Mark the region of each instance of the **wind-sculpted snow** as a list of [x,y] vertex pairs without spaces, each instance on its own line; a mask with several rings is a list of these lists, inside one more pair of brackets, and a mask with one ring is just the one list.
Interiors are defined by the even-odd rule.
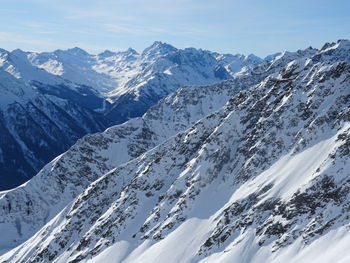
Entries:
[[31,236],[53,217],[88,185],[116,166],[139,156],[179,132],[186,129],[202,117],[221,108],[227,100],[242,89],[246,89],[256,83],[255,78],[242,77],[212,86],[194,87],[184,87],[164,99],[151,109],[141,118],[134,119],[122,125],[114,126],[99,134],[89,135],[79,140],[73,147],[44,167],[42,171],[26,184],[3,194],[0,199],[0,206],[3,210],[0,214],[0,229],[4,234],[1,240],[0,247],[5,248],[19,244]]
[[[278,56],[265,68],[270,74],[251,88],[238,92],[234,88],[240,78],[213,86],[205,96],[192,89],[183,89],[165,99],[141,118],[113,127],[102,134],[85,137],[69,151],[47,166],[35,179],[39,181],[44,174],[56,181],[61,177],[64,187],[61,191],[75,191],[67,199],[67,206],[39,231],[24,243],[1,257],[3,262],[253,262],[293,262],[297,250],[302,256],[296,262],[310,262],[332,239],[333,249],[324,253],[324,262],[330,262],[333,253],[339,261],[349,258],[349,252],[339,253],[349,240],[348,228],[349,224],[350,118],[350,66],[342,57],[337,60],[329,55],[315,59],[322,51],[309,50],[310,57],[301,56],[294,60],[286,59],[286,64],[277,67]],[[15,200],[13,196],[25,191],[34,179],[25,186],[3,195],[3,200]],[[74,171],[68,178],[55,176],[59,163],[65,174]],[[233,96],[219,111],[221,95]],[[12,223],[18,215],[7,213],[5,220]],[[87,158],[84,166],[79,166],[75,158]],[[126,139],[128,147],[110,141]],[[117,163],[121,149],[128,157]],[[3,211],[9,211],[9,201],[2,201]],[[205,107],[210,110],[210,114],[198,121],[193,116],[201,117],[207,113]],[[255,81],[268,73],[262,73],[254,76]],[[85,173],[76,172],[79,167],[85,167]],[[78,184],[84,177],[86,185]],[[77,193],[76,199],[68,202]]]

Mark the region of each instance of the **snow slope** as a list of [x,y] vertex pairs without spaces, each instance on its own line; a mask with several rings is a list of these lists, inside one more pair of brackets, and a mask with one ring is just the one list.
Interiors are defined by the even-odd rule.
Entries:
[[4,249],[19,244],[30,237],[54,216],[86,187],[92,182],[116,166],[137,157],[179,132],[187,128],[199,119],[223,106],[229,98],[241,90],[249,87],[255,83],[254,79],[244,77],[222,83],[214,86],[194,87],[184,87],[164,99],[151,109],[141,118],[137,118],[120,125],[109,128],[103,133],[90,135],[81,139],[69,150],[55,159],[47,165],[29,182],[13,190],[1,194],[0,201],[2,207],[11,207],[11,209],[4,209],[0,217],[0,231],[9,234],[4,235],[0,243],[0,247]]
[[[65,207],[34,235],[20,246],[3,255],[0,259],[5,262],[130,262],[242,262],[292,262],[307,261],[316,257],[326,262],[337,260],[346,262],[350,254],[343,250],[349,238],[349,189],[350,125],[349,121],[350,89],[350,66],[342,56],[337,58],[328,54],[327,48],[320,51],[312,51],[310,57],[298,58],[278,68],[276,62],[286,56],[277,57],[267,66],[274,71],[252,88],[243,90],[233,97],[219,110],[213,106],[213,113],[194,123],[188,123],[191,128],[180,127],[178,133],[166,134],[170,129],[159,129],[163,119],[170,126],[169,118],[151,118],[153,109],[142,118],[135,120],[145,123],[149,117],[161,132],[155,136],[142,128],[142,139],[136,142],[137,147],[154,138],[162,138],[148,148],[139,149],[130,147],[131,153],[136,149],[137,154],[128,160],[112,163],[110,156],[116,156],[121,146],[112,149],[107,135],[117,129],[129,143],[133,135],[121,132],[129,132],[138,128],[125,129],[132,121],[108,130],[103,134],[86,137],[74,146],[79,147],[84,139],[96,151],[81,148],[88,156],[87,161],[100,170],[86,168],[84,177],[64,176],[68,171],[65,167],[75,167],[73,158],[69,158],[66,162],[73,160],[68,166],[60,161],[64,155],[57,158],[58,168],[54,162],[45,167],[43,174],[53,171],[51,175],[45,177],[57,180],[55,174],[61,167],[64,172],[60,178],[64,191],[75,190],[78,196],[69,203],[70,196]],[[27,192],[31,201],[31,184],[34,180],[42,181],[40,174],[25,186],[3,194],[1,200],[7,229],[12,229],[13,220],[24,210],[11,211],[15,200],[16,207],[21,207],[21,192]],[[205,95],[183,112],[191,116],[199,103],[201,109],[209,102]],[[211,86],[219,91],[228,86],[234,87],[234,81],[229,81],[224,84]],[[330,242],[337,246],[324,252],[324,257],[319,256]],[[158,103],[159,112],[169,112],[164,107]],[[69,152],[78,159],[84,154],[74,154],[73,147]],[[35,206],[28,204],[29,217]],[[93,144],[100,135],[104,142]],[[82,178],[86,179],[86,185],[79,185]],[[35,202],[39,210],[41,204],[40,200]],[[185,116],[181,112],[179,121]]]

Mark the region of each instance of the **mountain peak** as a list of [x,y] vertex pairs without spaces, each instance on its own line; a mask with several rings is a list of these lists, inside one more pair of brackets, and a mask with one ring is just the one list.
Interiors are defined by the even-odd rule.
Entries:
[[76,55],[80,56],[82,55],[84,56],[89,55],[86,51],[78,47],[74,47],[74,48],[67,49],[66,52],[73,55],[78,56]]
[[281,53],[280,52],[276,52],[276,53],[269,55],[268,55],[262,60],[267,61],[273,61],[276,57],[281,55]]
[[328,43],[324,44],[320,51],[323,52],[328,51],[334,49],[350,49],[350,41],[345,39],[340,39],[336,42]]
[[134,49],[130,47],[126,50],[124,51],[117,52],[117,54],[125,56],[133,56],[138,55],[138,52]]
[[99,57],[104,57],[104,58],[113,56],[117,54],[117,53],[114,52],[109,50],[106,50],[98,54]]
[[142,52],[142,56],[147,56],[152,57],[158,55],[164,55],[172,52],[177,51],[177,49],[171,45],[164,42],[159,41],[155,41],[151,46],[147,48]]
[[350,49],[350,41],[345,39],[342,39],[338,40],[336,44],[336,48],[345,49]]
[[343,40],[339,40],[335,43],[327,43],[319,50],[318,55],[314,57],[315,62],[316,61],[322,61],[322,57],[325,58],[332,58],[332,61],[336,61],[338,60],[350,62],[350,42],[349,40],[345,40],[341,39]]
[[165,42],[159,41],[154,41],[152,45],[150,46],[153,47],[170,47],[176,49],[176,48],[169,44]]
[[253,54],[250,54],[246,56],[245,59],[247,61],[258,63],[261,63],[263,60],[259,57]]
[[138,53],[136,50],[130,47],[124,52],[127,53],[134,55],[137,55]]
[[18,56],[19,55],[24,55],[28,53],[29,52],[26,52],[20,49],[16,49],[11,52],[11,53]]
[[127,50],[123,51],[115,52],[108,50],[103,51],[103,52],[98,54],[99,57],[107,58],[110,57],[117,55],[121,55],[128,56],[138,55],[138,52],[132,48],[130,46]]

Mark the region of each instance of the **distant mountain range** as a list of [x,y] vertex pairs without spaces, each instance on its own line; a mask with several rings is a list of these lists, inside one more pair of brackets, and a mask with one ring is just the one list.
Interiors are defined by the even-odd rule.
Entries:
[[[157,67],[177,62],[170,75],[166,65],[156,78],[158,84],[165,79],[164,74],[185,79],[189,53],[204,52],[200,57],[213,66],[211,71],[198,71],[192,76],[203,76],[199,72],[209,74],[208,85],[175,87],[174,92],[161,99],[141,116],[111,127],[103,132],[85,136],[65,152],[50,162],[27,183],[15,189],[0,193],[0,248],[4,254],[0,258],[1,262],[153,262],[297,262],[346,262],[350,255],[346,248],[349,241],[350,207],[350,41],[341,40],[336,43],[327,43],[320,49],[309,48],[295,52],[282,52],[265,61],[252,57],[253,64],[245,65],[246,57],[241,61],[241,70],[235,70],[235,63],[227,63],[228,57],[237,57],[192,49],[178,50],[168,45],[157,42],[140,55],[131,50],[126,51],[133,56],[147,56],[151,65],[155,66],[153,58],[159,56]],[[145,84],[126,92],[122,90],[100,90],[101,97],[113,103],[126,94],[136,101],[142,97],[150,86]],[[22,96],[30,99],[42,96],[58,100],[56,96],[40,92],[37,84],[26,84],[31,95]],[[94,110],[105,117],[116,109],[114,104],[105,111]],[[76,83],[65,82],[65,88],[80,92]],[[218,83],[217,68],[225,80]],[[16,94],[24,94],[19,90],[13,89]],[[4,75],[12,80],[13,76],[7,73]],[[61,98],[61,105],[69,102]],[[70,52],[83,53],[76,49]],[[104,52],[107,57],[112,53]]]
[[182,50],[161,42],[156,42],[139,54],[131,48],[122,52],[106,51],[97,55],[92,55],[79,48],[40,53],[23,51],[18,49],[11,52],[0,50],[0,91],[2,95],[0,99],[0,123],[2,130],[0,141],[0,190],[16,187],[30,178],[52,159],[69,148],[79,138],[86,134],[101,131],[114,124],[122,123],[132,118],[140,116],[161,99],[184,85],[203,85],[216,83],[231,78],[242,70],[245,72],[263,61],[256,56],[226,55],[190,48]]
[[[40,53],[15,50],[11,52],[1,50],[1,68],[14,76],[32,84],[39,83],[39,90],[51,94],[71,100],[72,90],[83,96],[89,95],[90,105],[87,101],[84,105],[95,110],[99,107],[108,118],[120,123],[143,113],[160,99],[184,85],[207,85],[231,78],[236,74],[248,71],[265,60],[252,55],[246,56],[242,55],[220,54],[193,48],[178,49],[168,44],[157,41],[147,48],[140,54],[130,48],[125,51],[119,52],[105,51],[97,55],[92,55],[79,48]],[[275,56],[268,56],[267,60],[271,60]],[[58,85],[65,87],[52,88]],[[102,98],[109,102],[103,102]]]

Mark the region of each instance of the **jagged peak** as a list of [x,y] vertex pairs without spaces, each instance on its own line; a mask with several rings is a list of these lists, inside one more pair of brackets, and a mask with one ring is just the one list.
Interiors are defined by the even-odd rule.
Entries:
[[152,45],[149,47],[160,47],[158,48],[162,47],[162,48],[166,47],[172,49],[176,49],[175,47],[165,42],[159,41],[154,41]]
[[155,41],[152,45],[147,48],[142,52],[142,56],[152,56],[157,54],[159,55],[163,55],[171,52],[178,51],[176,50],[178,49],[173,46],[164,42],[159,41]]
[[75,48],[71,48],[64,50],[60,50],[60,49],[53,52],[56,53],[64,53],[69,54],[75,56],[87,56],[90,54],[88,53],[84,50],[78,47],[73,47]]
[[125,51],[125,53],[134,54],[132,55],[137,55],[138,53],[136,50],[130,47]]
[[281,55],[283,53],[279,52],[276,52],[276,53],[268,55],[262,60],[267,61],[271,61],[275,59],[276,57]]
[[261,58],[253,54],[250,54],[244,57],[246,58],[243,60],[248,61],[253,61],[259,63],[263,61]]
[[138,55],[138,52],[134,49],[130,47],[126,50],[117,52],[116,54],[118,55],[127,56],[134,56]]
[[71,53],[77,54],[81,54],[88,55],[88,53],[84,50],[78,47],[76,47],[66,50]]
[[296,54],[294,52],[284,51],[282,52],[277,56],[274,58],[272,62],[275,63],[275,62],[284,58],[287,58],[292,56]]
[[330,50],[339,49],[343,49],[350,50],[350,41],[345,39],[341,39],[336,42],[337,43],[333,42],[331,43],[327,43],[321,48],[320,52],[326,52]]
[[338,43],[339,45],[349,47],[350,43],[350,41],[346,39],[340,39],[337,41],[337,45]]
[[106,49],[106,50],[98,54],[97,56],[106,58],[118,55],[125,55],[127,56],[138,55],[138,52],[134,49],[130,47],[128,49],[124,51],[120,51],[116,52]]
[[116,55],[117,53],[106,49],[106,50],[98,54],[99,57],[110,57]]
[[13,50],[11,53],[12,54],[17,56],[20,55],[27,55],[29,52],[24,51],[18,48],[18,49]]
[[277,53],[273,55],[270,55],[270,57],[274,56],[274,59],[271,60],[272,63],[274,63],[277,61],[284,60],[288,60],[297,59],[301,57],[311,57],[316,54],[318,50],[310,46],[310,47],[307,48],[303,50],[299,50],[295,52],[288,51],[284,51],[280,53]]

